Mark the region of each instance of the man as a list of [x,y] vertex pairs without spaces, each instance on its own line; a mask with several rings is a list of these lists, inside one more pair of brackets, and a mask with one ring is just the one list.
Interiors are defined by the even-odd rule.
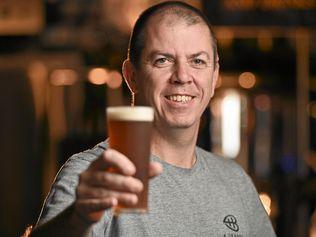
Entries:
[[[119,202],[131,205],[137,203],[137,193],[142,190],[142,183],[133,177],[135,168],[128,158],[116,151],[107,148],[106,142],[101,143],[93,149],[71,157],[58,174],[51,191],[47,198],[33,236],[189,236],[236,236],[241,237],[252,236],[276,236],[250,179],[243,170],[232,161],[221,158],[196,147],[196,143],[201,115],[208,105],[213,93],[218,76],[219,66],[215,39],[206,18],[199,11],[188,5],[180,2],[166,2],[148,9],[141,15],[136,24],[131,38],[128,58],[123,65],[123,74],[135,100],[135,104],[153,106],[155,113],[155,118],[151,145],[152,161],[149,168],[151,177],[158,176],[150,182],[149,214],[127,214],[113,217],[110,209]],[[114,167],[118,170],[116,174],[107,171]]]

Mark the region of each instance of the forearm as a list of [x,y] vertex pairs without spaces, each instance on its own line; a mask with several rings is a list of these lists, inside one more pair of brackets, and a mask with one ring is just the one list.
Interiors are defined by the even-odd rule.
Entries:
[[41,225],[35,227],[30,236],[33,237],[50,236],[69,237],[73,236],[80,237],[87,237],[93,223],[83,220],[74,210],[74,206],[72,205],[64,210],[64,211],[48,222]]

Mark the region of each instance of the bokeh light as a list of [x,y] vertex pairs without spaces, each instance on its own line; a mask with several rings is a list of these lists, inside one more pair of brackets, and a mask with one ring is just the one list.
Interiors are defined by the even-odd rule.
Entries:
[[237,156],[240,150],[240,132],[241,110],[241,99],[239,93],[234,90],[228,90],[222,101],[221,105],[222,121],[221,125],[222,133],[222,152],[225,157],[234,158]]
[[254,102],[256,109],[260,111],[269,111],[271,108],[271,100],[269,96],[265,94],[261,94],[261,95],[256,96]]
[[78,76],[76,72],[74,70],[70,69],[57,69],[53,70],[50,77],[50,81],[52,85],[56,86],[73,85],[77,80]]
[[268,215],[272,214],[271,213],[271,200],[270,196],[266,193],[260,193],[259,196],[262,203]]
[[42,80],[47,78],[48,74],[48,72],[46,66],[40,61],[35,61],[31,62],[28,68],[28,74],[29,78],[36,80]]
[[239,81],[240,86],[246,89],[250,89],[250,88],[254,87],[254,86],[256,82],[256,78],[254,74],[250,72],[245,72],[241,74],[240,75],[238,79],[238,83]]
[[93,84],[97,85],[101,85],[107,83],[109,78],[109,74],[107,70],[103,68],[94,68],[90,70],[88,74],[88,80]]
[[122,75],[117,71],[110,71],[110,73],[108,75],[108,83],[107,81],[108,86],[112,89],[116,89],[120,87],[122,83]]

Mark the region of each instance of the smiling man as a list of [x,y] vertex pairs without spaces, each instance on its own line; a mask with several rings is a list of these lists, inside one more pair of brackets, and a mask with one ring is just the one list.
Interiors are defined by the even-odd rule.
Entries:
[[[195,146],[201,115],[209,103],[210,99],[213,94],[218,75],[218,68],[217,55],[213,45],[215,40],[208,26],[202,19],[188,10],[165,7],[153,14],[146,23],[141,34],[144,39],[141,56],[135,59],[131,49],[129,59],[124,62],[123,73],[131,90],[136,96],[136,103],[153,106],[155,113],[155,126],[152,144],[152,153],[172,164],[190,169],[195,162]],[[131,37],[131,48],[136,44],[137,36]]]
[[[135,168],[128,158],[116,151],[107,148],[106,142],[101,143],[91,150],[75,155],[69,159],[59,173],[46,200],[33,236],[207,236],[228,236],[249,237],[260,236],[265,237],[276,236],[250,179],[241,168],[232,161],[214,155],[196,147],[198,131],[201,116],[213,95],[219,68],[216,43],[208,21],[200,11],[186,4],[179,2],[165,2],[147,9],[137,21],[131,38],[128,56],[123,65],[123,74],[133,96],[133,103],[140,105],[148,105],[154,108],[155,114],[151,151],[150,175],[155,178],[150,182],[149,213],[144,215],[133,214],[113,216],[109,208],[120,202],[131,205],[137,203],[137,193],[142,190],[142,183],[133,177]],[[116,167],[117,173],[107,172],[110,167]]]

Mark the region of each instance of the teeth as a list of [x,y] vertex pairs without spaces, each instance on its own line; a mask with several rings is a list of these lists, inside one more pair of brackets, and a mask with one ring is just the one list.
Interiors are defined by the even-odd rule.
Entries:
[[182,103],[190,101],[192,98],[192,96],[182,95],[171,95],[166,97],[168,98],[168,99],[172,101],[178,102],[182,102]]

